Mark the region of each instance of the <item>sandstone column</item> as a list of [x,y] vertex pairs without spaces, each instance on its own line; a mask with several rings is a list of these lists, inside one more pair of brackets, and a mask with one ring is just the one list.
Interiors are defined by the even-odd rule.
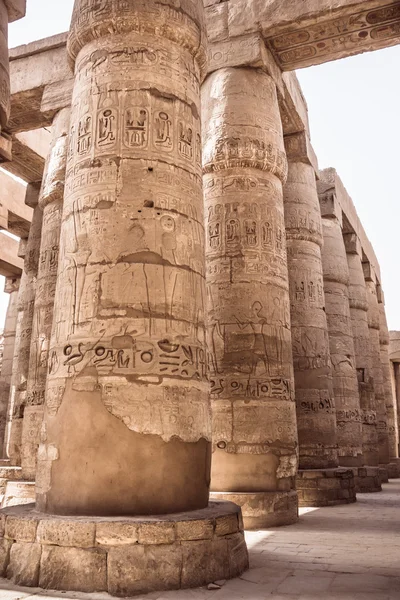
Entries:
[[337,436],[340,465],[351,467],[363,466],[362,444],[362,418],[355,361],[355,351],[350,311],[348,286],[349,282],[349,272],[345,247],[342,232],[342,214],[336,199],[333,195],[321,196],[321,207],[323,227],[324,245],[322,254],[325,294],[333,378],[334,392],[337,414]]
[[24,479],[34,481],[36,472],[37,452],[44,410],[45,390],[49,363],[48,358],[52,326],[58,263],[58,259],[66,164],[68,134],[70,123],[70,109],[64,109],[55,116],[52,128],[52,141],[48,157],[39,199],[39,206],[43,213],[43,221],[32,330],[26,400],[23,418],[22,433],[21,456],[22,475]]
[[223,68],[209,75],[203,87],[203,162],[206,214],[206,261],[208,308],[208,342],[211,355],[211,384],[213,419],[213,441],[212,490],[216,498],[230,499],[242,506],[246,528],[252,528],[291,523],[297,519],[297,497],[294,487],[297,464],[297,440],[291,348],[290,315],[282,184],[286,180],[287,168],[275,83],[267,74],[252,68]]
[[18,340],[13,368],[14,372],[12,384],[10,410],[12,411],[9,431],[8,452],[12,464],[21,465],[21,450],[22,426],[26,400],[27,384],[29,373],[29,361],[34,308],[39,257],[42,222],[42,209],[38,206],[39,186],[35,184],[29,184],[27,190],[26,203],[34,209],[29,235],[26,245],[24,261],[24,268],[19,289],[18,300]]
[[387,481],[387,466],[390,461],[385,392],[381,360],[380,335],[380,322],[379,309],[376,288],[376,276],[372,266],[369,262],[363,261],[363,266],[366,285],[368,305],[369,345],[371,371],[373,379],[377,417],[379,464],[381,472],[381,477],[383,482]]
[[0,448],[3,448],[5,439],[9,401],[13,368],[13,361],[14,355],[18,313],[17,308],[18,292],[21,278],[17,276],[6,278],[5,285],[5,292],[9,294],[9,302],[6,315],[4,330],[4,345],[2,365],[0,379]]
[[0,0],[0,163],[6,160],[11,160],[11,142],[9,137],[4,130],[7,126],[10,115],[10,80],[9,67],[8,44],[8,11],[4,0]]
[[297,479],[300,506],[317,506],[354,501],[356,494],[350,494],[351,471],[338,469],[338,458],[335,403],[332,384],[331,363],[323,284],[321,249],[323,240],[321,218],[315,173],[319,170],[306,133],[284,137],[289,164],[289,174],[284,190],[285,218],[288,258],[292,332],[292,346],[294,366],[300,461],[300,469]]
[[358,469],[358,476],[356,480],[356,487],[358,492],[370,492],[381,491],[381,486],[378,467],[379,463],[377,423],[374,387],[369,355],[370,344],[368,322],[368,305],[365,282],[362,264],[362,248],[358,236],[354,233],[345,233],[344,237],[349,273],[349,302],[355,352],[355,359],[358,382],[360,405],[362,416],[362,444],[364,469]]
[[378,283],[377,288],[377,294],[379,307],[380,327],[379,331],[380,335],[380,353],[383,378],[384,391],[386,404],[387,428],[389,449],[389,457],[390,461],[387,466],[389,478],[400,478],[400,460],[398,452],[397,417],[397,413],[395,405],[396,401],[393,392],[391,370],[389,355],[389,334],[386,316],[384,298],[384,294],[380,285]]

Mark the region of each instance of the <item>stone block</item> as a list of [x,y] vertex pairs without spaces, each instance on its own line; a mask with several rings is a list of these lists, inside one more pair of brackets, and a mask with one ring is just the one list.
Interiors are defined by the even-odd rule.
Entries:
[[90,593],[92,592],[107,591],[107,556],[105,552],[99,549],[70,548],[54,546],[43,546],[42,559],[41,557],[39,587],[46,589],[50,589],[64,591],[78,591]]
[[340,483],[335,479],[337,478],[331,479],[332,478],[327,478],[325,479],[321,479],[318,483],[318,487],[322,490],[334,489],[338,489],[340,487]]
[[7,578],[11,580],[17,585],[31,587],[37,587],[39,582],[39,573],[42,548],[40,544],[34,543],[27,543],[17,542],[11,546],[9,563],[7,569]]
[[319,479],[324,477],[324,471],[312,470],[306,470],[302,471],[299,471],[298,476],[299,479]]
[[238,516],[234,514],[233,515],[229,515],[217,517],[216,522],[215,532],[217,536],[225,536],[231,534],[237,533],[239,530]]
[[37,521],[36,519],[22,518],[9,516],[6,520],[5,531],[5,538],[18,541],[19,542],[28,542],[32,543],[36,541]]
[[12,545],[12,541],[4,539],[0,539],[0,577],[4,577],[6,573],[8,563],[9,563],[10,550]]
[[149,522],[140,525],[138,533],[138,537],[139,543],[148,545],[153,544],[157,545],[160,544],[172,544],[175,540],[175,530],[174,523],[164,522],[157,522],[153,523]]
[[111,595],[120,596],[131,596],[155,591],[179,589],[182,566],[182,550],[180,546],[153,545],[149,546],[136,545],[130,547],[110,548],[108,555],[107,565],[108,571],[108,591]]
[[249,568],[249,557],[246,543],[243,536],[240,534],[235,534],[235,535],[228,537],[228,548],[230,572],[230,578],[238,577],[240,575]]
[[70,547],[87,548],[93,547],[95,543],[95,523],[87,522],[81,522],[77,520],[45,519],[39,522],[37,533],[37,538],[38,542],[45,544]]
[[116,546],[138,543],[138,526],[130,523],[118,522],[109,521],[109,522],[98,523],[96,527],[96,544],[106,546]]
[[183,588],[195,587],[199,587],[218,579],[227,579],[230,575],[230,570],[228,556],[228,541],[225,539],[216,539],[211,542],[199,540],[201,541],[184,542],[181,544],[183,564],[181,584]]
[[196,520],[194,521],[184,521],[176,523],[176,534],[178,540],[198,540],[211,539],[213,536],[214,528],[214,524],[212,520]]

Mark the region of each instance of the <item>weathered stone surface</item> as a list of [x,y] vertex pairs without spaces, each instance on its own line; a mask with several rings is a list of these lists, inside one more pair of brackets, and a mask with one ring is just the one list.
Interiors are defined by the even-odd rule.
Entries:
[[38,506],[47,511],[104,515],[165,513],[205,507],[208,501],[211,427],[204,332],[205,309],[203,200],[201,178],[200,84],[205,72],[203,1],[181,3],[148,1],[122,4],[109,0],[102,11],[93,10],[86,2],[76,1],[68,45],[73,60],[79,52],[73,98],[68,160],[53,333],[51,342],[43,445],[39,453]]
[[352,470],[354,474],[355,490],[357,494],[362,493],[373,493],[382,491],[382,485],[379,471],[379,467],[369,467],[363,468],[353,468]]
[[2,504],[2,508],[5,508],[20,505],[27,504],[31,504],[35,499],[35,485],[33,482],[17,481],[7,481],[6,487]]
[[11,546],[9,563],[7,569],[6,576],[16,584],[21,586],[36,587],[39,583],[39,569],[42,550],[41,545],[36,543],[30,543],[16,542]]
[[352,503],[356,501],[355,479],[352,469],[327,469],[322,471],[318,470],[315,471],[315,477],[311,478],[310,475],[313,472],[309,470],[298,472],[296,483],[299,499],[299,506],[304,507],[308,507],[331,506]]
[[330,352],[326,314],[321,254],[322,238],[322,228],[314,168],[299,161],[299,153],[290,146],[288,155],[289,161],[289,171],[288,180],[284,188],[284,200],[288,261],[291,315],[292,346],[295,380],[297,419],[299,439],[300,469],[328,468],[338,466],[335,401],[333,393]]
[[291,348],[289,299],[282,189],[287,171],[275,86],[271,78],[255,69],[222,69],[209,76],[203,87],[203,120],[205,125],[203,138],[207,236],[206,245],[206,272],[208,303],[208,336],[211,355],[211,386],[213,417],[213,445],[212,490],[216,492],[251,493],[255,491],[291,490],[297,463],[297,441]]
[[120,522],[117,521],[113,522],[98,523],[96,527],[96,544],[103,546],[108,546],[131,545],[138,542],[138,525]]
[[94,546],[95,538],[95,523],[89,523],[82,521],[75,521],[49,518],[49,519],[40,521],[37,532],[37,541],[43,545],[52,545],[69,547],[69,546],[85,548],[90,548]]
[[349,286],[349,272],[341,225],[336,217],[323,217],[323,224],[324,244],[322,254],[326,308],[329,335],[330,353],[332,364],[333,386],[336,407],[337,439],[339,459],[339,464],[344,467],[359,466],[363,465],[362,436],[362,415],[360,404],[353,334],[350,310],[348,284]]
[[80,548],[69,548],[54,546],[43,546],[40,570],[39,586],[46,589],[72,591],[91,592],[102,591],[106,590],[107,580],[107,556],[104,551],[96,549],[85,550]]

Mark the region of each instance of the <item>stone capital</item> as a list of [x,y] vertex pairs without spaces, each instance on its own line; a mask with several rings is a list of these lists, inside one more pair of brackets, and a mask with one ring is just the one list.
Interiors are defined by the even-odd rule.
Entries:
[[356,233],[345,233],[343,235],[346,251],[349,254],[356,254],[362,257],[362,248],[360,239]]
[[21,280],[20,276],[15,275],[15,276],[5,278],[4,292],[10,294],[19,290]]
[[40,194],[41,182],[37,182],[33,183],[29,183],[27,186],[26,191],[25,204],[31,208],[33,208],[33,209],[38,206],[39,196]]
[[8,13],[10,23],[14,21],[18,20],[25,16],[26,12],[26,0],[4,0]]
[[300,162],[311,165],[317,174],[319,173],[317,157],[312,147],[309,137],[305,131],[286,136],[284,138],[286,154],[287,154],[288,162]]
[[365,261],[362,263],[363,269],[364,277],[366,281],[370,281],[371,282],[376,283],[376,276],[375,271],[373,267],[369,261]]
[[321,214],[323,218],[336,218],[342,226],[343,221],[342,210],[337,198],[335,191],[331,189],[319,194],[319,200],[320,204]]

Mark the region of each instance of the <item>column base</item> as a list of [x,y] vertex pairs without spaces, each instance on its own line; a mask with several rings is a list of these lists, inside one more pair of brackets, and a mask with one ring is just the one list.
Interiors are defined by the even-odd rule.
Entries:
[[316,507],[340,505],[356,502],[356,495],[353,469],[337,468],[335,469],[311,470],[300,470],[297,475],[296,484],[299,497],[299,507]]
[[382,491],[381,481],[379,472],[379,468],[376,466],[363,466],[365,467],[351,468],[354,474],[355,480],[355,487],[356,493],[373,493]]
[[272,527],[289,525],[298,521],[298,499],[297,492],[293,490],[289,492],[250,492],[246,493],[224,492],[211,492],[210,497],[214,500],[221,500],[233,502],[241,507],[243,518],[244,530],[255,530],[266,529]]
[[34,505],[14,507],[0,511],[1,521],[4,525],[4,537],[0,542],[2,549],[0,553],[0,574],[20,586],[35,587],[60,591],[95,592],[107,592],[113,596],[125,597],[157,591],[173,590],[203,586],[218,580],[237,577],[249,568],[247,547],[244,538],[240,508],[231,503],[223,502],[211,502],[208,508],[199,511],[151,517],[62,517],[36,512]]
[[388,483],[389,481],[388,469],[388,465],[386,464],[384,465],[379,465],[379,470],[381,483]]
[[400,458],[392,458],[391,457],[390,462],[386,467],[388,472],[388,475],[389,479],[396,479],[400,478]]
[[35,482],[19,481],[20,480],[14,481],[7,481],[7,482],[3,499],[2,498],[1,508],[13,507],[14,506],[30,504],[35,502]]

